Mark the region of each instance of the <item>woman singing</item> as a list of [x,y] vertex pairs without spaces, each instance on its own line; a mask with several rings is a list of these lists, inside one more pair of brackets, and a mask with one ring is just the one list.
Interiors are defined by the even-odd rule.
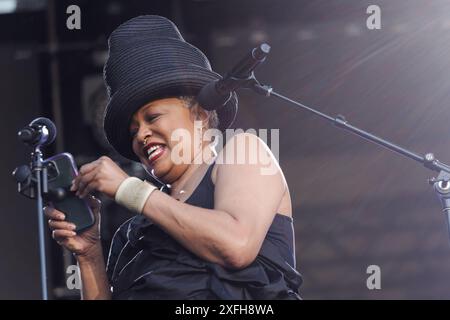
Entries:
[[[104,122],[104,129],[109,142],[122,156],[142,163],[148,172],[169,187],[169,193],[162,192],[150,183],[128,175],[106,156],[81,167],[71,189],[79,196],[88,198],[96,216],[96,225],[84,232],[76,235],[74,225],[66,221],[63,213],[49,207],[45,209],[54,240],[75,254],[80,269],[83,299],[299,299],[298,290],[302,278],[295,268],[295,252],[291,202],[288,187],[277,161],[263,141],[254,135],[243,133],[232,136],[218,153],[208,139],[194,139],[202,132],[211,131],[222,132],[233,123],[237,110],[237,98],[235,92],[225,106],[213,111],[204,110],[196,100],[196,95],[204,85],[220,78],[212,71],[208,60],[200,50],[185,41],[175,25],[171,21],[159,16],[148,15],[134,18],[119,26],[109,37],[109,57],[104,69],[104,76],[109,96]],[[89,194],[99,191],[137,214],[117,230],[112,242],[106,267],[99,238],[100,204]],[[268,166],[275,168],[272,173],[263,173]],[[240,156],[245,161],[228,161]]]

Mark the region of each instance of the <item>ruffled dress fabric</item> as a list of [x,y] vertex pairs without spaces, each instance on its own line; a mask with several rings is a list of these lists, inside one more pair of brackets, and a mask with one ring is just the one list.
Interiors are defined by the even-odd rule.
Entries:
[[[284,215],[276,214],[256,259],[248,267],[238,270],[228,269],[214,263],[203,260],[186,249],[163,230],[142,215],[136,216],[125,222],[117,231],[113,239],[107,265],[107,273],[111,286],[113,299],[143,299],[188,300],[204,299],[245,300],[251,299],[266,300],[276,300],[280,299],[299,300],[299,288],[303,279],[295,267],[293,219]],[[198,187],[186,202],[192,205],[212,209],[214,205],[214,185],[211,180],[211,165]]]

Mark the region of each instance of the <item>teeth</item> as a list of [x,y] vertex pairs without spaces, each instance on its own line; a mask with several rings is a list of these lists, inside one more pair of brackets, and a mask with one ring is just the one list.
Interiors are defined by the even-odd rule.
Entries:
[[153,146],[147,150],[148,155],[151,155],[149,154],[158,148],[158,146],[157,146]]
[[147,150],[147,155],[149,156],[155,151],[160,148],[162,148],[162,146],[160,145],[157,145],[153,146]]

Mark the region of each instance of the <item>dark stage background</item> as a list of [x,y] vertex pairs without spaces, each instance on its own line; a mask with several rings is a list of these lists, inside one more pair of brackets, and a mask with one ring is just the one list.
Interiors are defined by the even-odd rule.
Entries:
[[[63,151],[73,153],[79,166],[106,153],[117,160],[131,173],[142,175],[140,168],[111,154],[101,134],[101,119],[105,93],[102,81],[102,67],[106,57],[107,35],[121,23],[139,14],[161,14],[173,20],[188,40],[207,53],[216,71],[223,74],[256,44],[265,41],[272,45],[272,51],[267,61],[255,72],[259,80],[272,85],[274,89],[330,115],[344,114],[351,123],[420,153],[432,151],[444,162],[450,162],[450,58],[450,2],[442,0],[377,1],[345,0],[271,1],[265,0],[191,1],[105,1],[17,1],[14,12],[0,14],[0,47],[1,139],[3,150],[0,160],[2,222],[0,226],[0,299],[40,299],[37,219],[33,202],[18,195],[11,173],[15,166],[28,162],[28,150],[16,140],[16,132],[38,115],[47,116],[55,120],[59,130],[57,142],[46,150],[47,155]],[[325,122],[291,106],[244,91],[240,95],[240,109],[234,128],[280,128],[280,161],[290,188],[294,211],[297,269],[305,276],[300,294],[306,299],[450,299],[450,248],[446,226],[439,202],[426,180],[434,175],[417,164],[330,126]],[[78,291],[65,288],[65,268],[74,260],[49,240],[49,283],[52,299],[77,299]],[[116,227],[130,215],[104,199],[102,235],[106,251]],[[81,9],[81,30],[67,30],[66,7],[76,3]],[[372,4],[380,5],[382,14],[380,30],[368,30],[366,8]],[[381,290],[369,290],[366,285],[368,265],[378,265],[381,269]]]

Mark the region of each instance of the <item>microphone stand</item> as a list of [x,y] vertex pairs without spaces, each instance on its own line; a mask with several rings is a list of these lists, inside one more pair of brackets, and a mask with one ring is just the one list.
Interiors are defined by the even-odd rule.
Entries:
[[47,275],[46,257],[45,236],[43,202],[43,194],[48,194],[48,169],[43,160],[43,154],[41,150],[41,145],[36,145],[31,155],[30,165],[22,165],[16,168],[12,174],[18,185],[18,192],[28,198],[37,200],[37,206],[38,230],[39,242],[40,264],[41,284],[42,300],[48,300]]
[[437,160],[433,153],[427,153],[423,156],[413,152],[352,125],[342,115],[338,115],[334,118],[276,92],[275,92],[271,86],[262,84],[255,78],[254,71],[249,76],[245,78],[232,77],[232,80],[236,82],[236,87],[250,89],[259,94],[268,97],[272,96],[282,101],[287,102],[303,109],[325,120],[339,128],[346,130],[364,139],[381,146],[389,150],[421,163],[428,169],[439,173],[434,177],[428,180],[430,185],[432,185],[441,203],[446,218],[448,231],[450,237],[450,166]]
[[35,179],[36,183],[36,193],[37,207],[38,223],[39,241],[40,263],[42,296],[43,300],[48,300],[47,275],[46,257],[45,248],[44,214],[43,209],[43,204],[42,193],[48,193],[47,174],[47,168],[43,164],[43,155],[40,149],[40,146],[36,146],[34,151],[31,156],[31,169]]
[[[43,199],[43,195],[48,194],[48,168],[43,159],[43,154],[41,150],[43,146],[52,142],[55,136],[48,138],[48,132],[46,129],[44,132],[45,141],[31,141],[31,136],[22,136],[19,131],[19,138],[26,144],[33,147],[31,154],[31,160],[29,165],[22,165],[16,168],[12,174],[18,185],[18,192],[30,199],[36,199],[38,224],[39,247],[40,263],[41,284],[42,300],[48,300],[47,273],[46,253],[44,220]],[[49,120],[50,123],[44,122],[42,123],[51,127],[55,125]],[[46,120],[45,118],[40,118],[33,121],[37,123],[43,119]],[[56,128],[53,129],[54,135],[56,135]]]

